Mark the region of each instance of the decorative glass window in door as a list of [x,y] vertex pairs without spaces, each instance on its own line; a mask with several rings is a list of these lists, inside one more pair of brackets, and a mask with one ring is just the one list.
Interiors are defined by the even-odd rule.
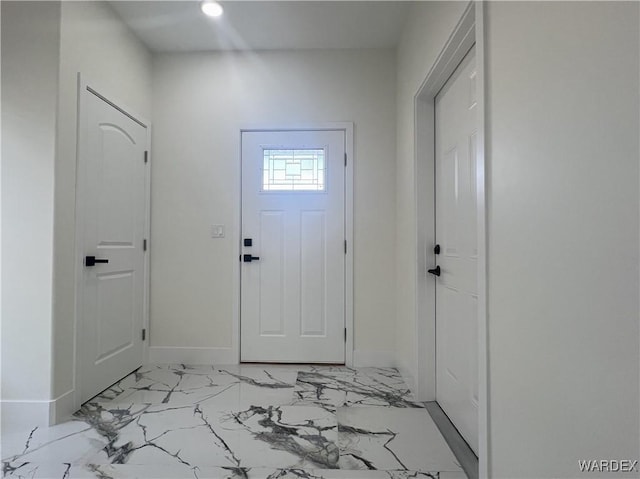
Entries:
[[263,149],[263,178],[262,191],[325,191],[326,166],[324,149]]

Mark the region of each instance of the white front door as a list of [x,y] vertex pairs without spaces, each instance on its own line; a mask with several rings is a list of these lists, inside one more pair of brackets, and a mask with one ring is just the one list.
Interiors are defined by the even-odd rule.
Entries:
[[441,250],[436,258],[442,274],[436,278],[436,396],[439,404],[475,452],[478,452],[478,384],[477,265],[478,259],[476,193],[476,140],[477,130],[475,84],[475,47],[467,55],[436,98],[436,241]]
[[142,334],[145,291],[144,262],[145,201],[147,133],[146,128],[88,90],[82,91],[83,113],[81,120],[78,172],[78,213],[82,230],[80,234],[83,268],[80,296],[79,321],[80,397],[84,402],[140,366],[143,360],[143,343]]
[[294,131],[262,132],[242,132],[241,338],[241,360],[269,362],[316,362],[345,363],[345,131]]

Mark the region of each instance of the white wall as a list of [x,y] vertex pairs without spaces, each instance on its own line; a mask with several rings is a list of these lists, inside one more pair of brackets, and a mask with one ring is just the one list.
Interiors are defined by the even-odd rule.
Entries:
[[2,237],[2,393],[2,424],[7,425],[29,416],[35,421],[45,420],[51,391],[51,362],[53,238],[53,217],[56,97],[57,93],[60,4],[55,2],[2,2],[2,99]]
[[[239,162],[240,128],[249,124],[290,124],[301,122],[353,121],[355,125],[355,348],[366,361],[389,363],[393,357],[395,272],[395,53],[387,50],[345,51],[274,52],[255,54],[168,54],[155,56],[153,98],[154,118],[152,167],[151,330],[152,359],[202,357],[220,360],[236,359],[228,353],[232,343],[232,324],[238,287],[234,273],[238,263],[240,178]],[[210,239],[210,224],[225,224],[225,239]]]
[[[415,145],[414,98],[433,64],[466,7],[467,2],[416,2],[413,6],[398,49],[397,87],[397,204],[397,237],[396,241],[397,261],[397,283],[396,287],[397,301],[396,347],[398,364],[409,381],[416,379],[418,372],[416,344],[416,267],[418,263],[416,252],[416,230]],[[433,211],[433,205],[425,205],[425,211]]]
[[639,15],[637,3],[607,2],[563,3],[489,3],[487,11],[487,141],[489,181],[488,306],[489,311],[491,460],[494,477],[579,477],[578,458],[638,458],[639,444],[638,348],[639,160]]
[[77,100],[77,73],[81,72],[86,80],[106,97],[115,101],[132,112],[151,119],[151,55],[144,45],[135,37],[106,3],[93,1],[64,1],[61,8],[60,47],[60,71],[58,97],[58,128],[55,173],[55,248],[54,271],[54,381],[53,398],[62,401],[57,416],[64,416],[72,406],[69,402],[74,385],[74,318],[75,298],[74,294],[75,278],[75,211]]
[[[603,2],[488,2],[486,15],[488,274],[490,466],[493,478],[579,477],[578,459],[637,459],[639,448],[639,257],[639,65],[639,15],[637,3]],[[464,4],[417,4],[399,51],[398,102],[398,359],[409,366],[416,361],[413,345],[415,291],[411,289],[415,275],[413,200],[413,96],[462,12]]]

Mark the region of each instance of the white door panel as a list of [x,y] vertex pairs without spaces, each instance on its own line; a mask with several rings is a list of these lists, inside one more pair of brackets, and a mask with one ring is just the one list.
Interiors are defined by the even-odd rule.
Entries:
[[478,257],[477,240],[477,220],[475,179],[476,171],[476,148],[477,128],[475,92],[475,49],[471,49],[436,98],[436,242],[441,246],[441,253],[436,257],[441,270],[436,285],[436,393],[437,401],[472,448],[477,454],[478,448],[478,388],[477,261]]
[[82,302],[80,314],[80,373],[81,401],[86,401],[141,365],[143,351],[142,342],[144,287],[144,254],[142,246],[145,223],[145,169],[144,154],[147,143],[147,131],[144,127],[89,91],[82,91],[83,99],[86,109],[79,161],[78,193],[83,199],[79,212],[84,229],[82,237],[83,257],[90,256],[109,262],[88,266],[85,261],[81,291]]
[[[246,361],[344,363],[345,293],[345,174],[344,170],[345,136],[344,131],[291,131],[287,132],[242,132],[242,254],[260,258],[249,262],[241,261],[241,360]],[[244,246],[244,239],[251,239],[252,246]]]
[[300,228],[301,258],[300,291],[300,303],[301,323],[300,334],[304,337],[322,337],[327,335],[327,329],[325,309],[326,295],[326,244],[325,211],[302,211]]

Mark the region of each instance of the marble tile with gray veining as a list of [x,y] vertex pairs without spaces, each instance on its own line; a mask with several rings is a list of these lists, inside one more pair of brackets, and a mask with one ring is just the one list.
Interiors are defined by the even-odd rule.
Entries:
[[337,366],[273,365],[193,366],[180,364],[143,366],[84,405],[72,420],[50,427],[31,427],[23,430],[1,431],[3,477],[39,479],[131,479],[207,478],[250,479],[422,479],[460,479],[465,477],[422,404],[416,402],[397,370],[385,368],[349,368]]
[[[321,468],[330,469],[338,467],[339,452],[337,444],[337,424],[335,415],[321,408],[286,406],[252,406],[245,410],[228,413],[222,421],[222,426],[238,432],[244,444],[237,446],[241,449],[246,445],[251,448],[241,465],[274,467],[283,466],[287,468]],[[260,459],[249,459],[253,457]]]
[[379,406],[403,408],[423,408],[425,404],[415,401],[413,395],[400,374],[396,369],[390,368],[363,368],[357,370],[357,374],[353,377],[353,387],[347,391],[345,402],[345,406],[353,407],[358,406]]
[[113,400],[134,386],[139,379],[140,370],[145,368],[143,366],[112,385],[91,399],[97,402],[105,402]]
[[52,463],[68,463],[72,464],[85,462],[97,451],[104,446],[103,437],[87,423],[75,420],[71,420],[52,427],[35,427],[29,431],[23,430],[12,432],[3,431],[2,438],[2,460],[4,469],[11,469],[19,465],[26,463],[47,464]]
[[446,476],[447,473],[410,471],[383,471],[300,469],[236,468],[232,467],[202,467],[189,472],[171,466],[100,464],[73,465],[69,464],[45,464],[25,463],[13,470],[4,470],[4,477],[19,479],[461,479],[465,476]]
[[461,468],[427,411],[423,409],[384,407],[345,407],[337,410],[341,469],[384,470],[398,470],[427,472],[434,471],[461,471]]
[[405,408],[419,408],[424,407],[422,403],[414,401],[412,394],[397,370],[389,368],[363,368],[358,370],[347,368],[315,368],[309,371],[303,371],[299,373],[294,391],[294,404],[300,405],[311,404],[333,410],[338,407],[347,406],[383,406]]
[[328,411],[335,411],[337,407],[343,406],[346,400],[346,388],[351,385],[352,376],[344,377],[330,375],[322,372],[312,371],[304,371],[298,373],[297,380],[293,393],[293,399],[292,404],[302,406],[313,406],[320,407]]
[[311,470],[289,469],[277,470],[270,473],[256,469],[249,472],[249,479],[350,479],[441,479],[438,472],[428,473],[416,471],[382,471],[344,470],[340,469],[326,470]]
[[290,404],[297,374],[295,369],[248,367],[225,367],[172,365],[143,367],[134,374],[135,382],[126,390],[112,399],[111,403],[126,404],[134,404],[141,403],[183,405],[204,404],[216,406],[222,409],[259,404]]
[[245,410],[223,411],[203,405],[189,405],[179,406],[146,404],[129,406],[88,403],[77,415],[74,430],[48,437],[44,442],[31,438],[24,449],[2,460],[8,470],[24,463],[115,464],[142,465],[148,464],[174,466],[182,469],[184,474],[189,474],[198,468],[215,466],[226,467],[336,468],[338,463],[337,428],[335,416],[320,408],[303,408],[292,406],[252,406]]

